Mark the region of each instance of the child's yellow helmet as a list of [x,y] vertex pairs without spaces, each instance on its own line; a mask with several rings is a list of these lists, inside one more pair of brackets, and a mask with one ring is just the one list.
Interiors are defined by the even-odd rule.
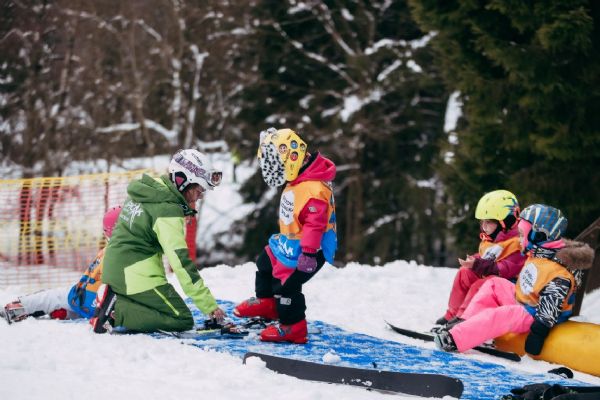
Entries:
[[261,132],[260,143],[257,156],[259,160],[263,177],[266,183],[272,187],[277,187],[282,185],[287,181],[292,181],[297,178],[299,171],[302,166],[306,155],[307,145],[293,130],[287,128],[277,130],[274,128],[269,128],[268,130]]
[[[489,219],[497,220],[502,226],[505,229],[512,226],[519,216],[520,208],[516,196],[512,193],[506,190],[495,190],[482,196],[477,205],[475,212],[475,217],[480,220]],[[506,222],[510,222],[505,224],[505,220],[509,217],[512,217]]]

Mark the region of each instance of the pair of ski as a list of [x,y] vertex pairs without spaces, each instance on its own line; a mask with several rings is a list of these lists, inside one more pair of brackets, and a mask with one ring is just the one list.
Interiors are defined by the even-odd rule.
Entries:
[[[476,346],[474,349],[482,353],[509,360],[519,362],[517,361],[521,361],[521,357],[517,354],[512,352],[503,351],[489,346],[484,345],[480,346]],[[386,321],[385,321],[390,328],[394,331],[404,336],[425,341],[432,342],[434,341],[434,334],[428,333],[418,332],[398,327]]]

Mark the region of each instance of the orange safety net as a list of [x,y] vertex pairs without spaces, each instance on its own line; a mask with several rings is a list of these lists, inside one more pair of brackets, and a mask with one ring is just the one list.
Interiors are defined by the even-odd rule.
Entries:
[[126,188],[130,181],[141,176],[144,170],[138,170],[129,172],[13,180],[0,180],[0,287],[15,285],[31,287],[49,287],[73,283],[96,254],[105,245],[102,226],[102,221],[105,211],[116,205],[122,204],[126,197]]

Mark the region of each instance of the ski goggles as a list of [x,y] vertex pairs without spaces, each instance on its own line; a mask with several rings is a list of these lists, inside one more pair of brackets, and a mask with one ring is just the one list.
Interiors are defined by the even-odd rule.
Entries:
[[204,175],[202,176],[210,186],[214,187],[219,186],[222,180],[222,171],[213,170],[211,171],[204,171]]

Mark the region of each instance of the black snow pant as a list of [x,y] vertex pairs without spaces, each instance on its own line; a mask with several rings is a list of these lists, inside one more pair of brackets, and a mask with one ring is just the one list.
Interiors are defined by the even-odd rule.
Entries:
[[275,297],[280,323],[287,325],[296,323],[306,318],[305,313],[306,307],[305,298],[302,292],[302,285],[312,278],[322,267],[325,261],[322,251],[318,251],[317,256],[317,269],[312,273],[307,273],[297,270],[292,273],[284,283],[273,276],[273,268],[269,256],[265,249],[259,256],[256,263],[258,269],[256,273],[255,286],[256,297],[261,298],[266,298]]

